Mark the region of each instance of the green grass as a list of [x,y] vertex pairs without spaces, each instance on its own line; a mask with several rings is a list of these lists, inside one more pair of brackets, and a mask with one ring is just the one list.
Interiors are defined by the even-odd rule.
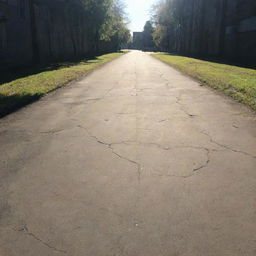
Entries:
[[[125,53],[123,52],[119,53],[113,53],[100,56],[90,60],[86,60],[74,63],[60,63],[56,65],[48,67],[40,72],[35,74],[26,76],[0,85],[0,116],[3,116],[33,101],[38,99],[48,93],[58,88],[63,86],[76,79],[88,73],[98,67],[118,57]],[[12,75],[15,77],[15,74]]]
[[256,111],[256,70],[254,69],[245,68],[229,65],[206,61],[185,57],[178,56],[174,56],[169,54],[161,53],[156,53],[151,55],[170,65],[184,73],[193,77],[207,84],[215,89],[222,91],[226,95],[230,96],[239,102],[247,105]]

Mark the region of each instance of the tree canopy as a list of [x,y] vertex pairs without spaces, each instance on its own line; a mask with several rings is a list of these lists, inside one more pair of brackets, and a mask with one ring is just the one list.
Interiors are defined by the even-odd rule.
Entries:
[[89,19],[92,26],[91,30],[94,34],[94,37],[97,42],[101,41],[112,42],[115,46],[119,48],[123,43],[127,43],[130,39],[130,32],[127,26],[128,20],[126,16],[125,9],[125,3],[121,0],[79,0],[82,4],[84,8],[85,13]]

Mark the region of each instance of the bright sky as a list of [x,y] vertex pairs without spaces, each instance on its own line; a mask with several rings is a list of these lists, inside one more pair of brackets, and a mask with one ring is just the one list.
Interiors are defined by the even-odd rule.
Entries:
[[127,4],[127,8],[126,10],[129,16],[130,22],[130,29],[132,32],[137,31],[142,31],[146,21],[150,19],[150,15],[149,14],[150,8],[155,1],[156,0],[125,0],[126,4]]

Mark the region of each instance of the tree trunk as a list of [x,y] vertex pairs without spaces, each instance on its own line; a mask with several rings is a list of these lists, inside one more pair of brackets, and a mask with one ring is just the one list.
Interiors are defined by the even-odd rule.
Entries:
[[226,23],[227,7],[227,0],[223,0],[222,9],[221,26],[220,33],[219,50],[219,56],[224,56],[225,52],[225,46],[226,30]]
[[39,52],[39,48],[37,38],[37,31],[35,15],[34,2],[34,0],[29,0],[29,4],[30,20],[31,37],[32,45],[33,59],[33,63],[35,64],[39,63],[40,59]]
[[199,52],[199,56],[201,57],[205,55],[205,46],[206,42],[205,33],[205,20],[206,4],[207,0],[202,0],[202,4],[200,12],[200,24],[199,41],[199,47],[200,45]]
[[189,36],[188,41],[189,39],[188,48],[188,54],[191,55],[192,55],[192,42],[194,38],[193,35],[194,19],[195,6],[195,2],[194,0],[190,0],[192,1],[191,6],[190,24],[188,25],[190,25],[189,30]]

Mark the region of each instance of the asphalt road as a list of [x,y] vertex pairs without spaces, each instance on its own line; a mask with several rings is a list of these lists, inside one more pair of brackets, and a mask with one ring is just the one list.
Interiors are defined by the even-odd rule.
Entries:
[[0,256],[51,256],[55,255],[82,256],[256,256],[256,116],[249,109],[181,74],[170,67],[142,52],[134,51],[106,65],[78,82],[58,90],[39,101],[5,118],[0,121]]

